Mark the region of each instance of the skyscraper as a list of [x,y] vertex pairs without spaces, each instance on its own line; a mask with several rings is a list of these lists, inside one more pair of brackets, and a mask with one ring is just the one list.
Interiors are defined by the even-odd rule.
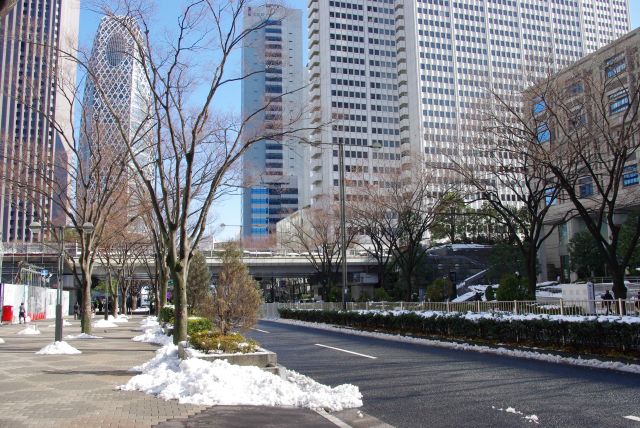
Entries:
[[[150,110],[150,89],[140,55],[139,43],[142,39],[139,27],[134,18],[122,16],[104,16],[100,23],[93,43],[89,66],[93,76],[87,78],[84,96],[81,123],[81,145],[98,144],[116,152],[126,151],[126,147],[120,127],[124,128],[128,140],[133,144],[141,144],[139,140],[146,134],[141,130],[146,124]],[[149,155],[141,152],[140,156]]]
[[[301,10],[272,5],[245,8],[243,19],[244,29],[255,29],[243,40],[242,55],[242,74],[247,77],[242,82],[242,117],[246,122],[243,143],[264,130],[287,133],[289,125],[300,115],[303,107],[302,20]],[[248,149],[243,158],[243,219],[243,236],[259,238],[275,232],[275,224],[286,215],[299,209],[305,204],[308,197],[308,169],[305,164],[305,148],[294,135],[285,135],[277,140],[261,140]]]
[[[358,193],[357,187],[378,181],[376,173],[410,163],[423,162],[426,171],[433,176],[433,195],[438,196],[459,178],[451,171],[451,157],[480,166],[485,162],[474,147],[482,125],[482,109],[488,104],[490,89],[503,96],[514,96],[535,80],[566,66],[626,33],[630,27],[627,0],[358,0],[328,1],[310,0],[309,5],[309,65],[311,84],[312,123],[331,123],[330,127],[315,133],[311,140],[328,144],[345,144],[347,197]],[[311,153],[312,199],[321,194],[337,194],[338,178],[337,148],[324,147]],[[378,153],[369,148],[377,140],[384,148]],[[501,197],[515,202],[515,197],[505,190]]]
[[[33,0],[18,2],[0,22],[0,115],[2,134],[0,141],[0,167],[6,176],[0,183],[0,222],[3,241],[32,240],[28,226],[36,217],[44,222],[64,222],[64,215],[55,208],[53,191],[47,194],[47,182],[54,179],[68,180],[66,171],[56,170],[55,165],[64,165],[68,156],[60,135],[51,123],[53,119],[67,133],[72,132],[71,105],[58,91],[66,84],[75,84],[77,66],[60,52],[76,52],[78,42],[79,0]],[[15,185],[21,175],[29,178],[29,185],[27,189]]]

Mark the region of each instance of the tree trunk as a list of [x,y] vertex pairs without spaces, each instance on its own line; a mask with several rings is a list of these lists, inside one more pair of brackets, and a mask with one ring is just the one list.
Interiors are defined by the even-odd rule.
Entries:
[[528,291],[535,301],[536,297],[537,275],[537,256],[535,251],[533,252],[528,251],[526,255],[526,265],[527,283]]
[[92,319],[91,304],[92,306],[91,297],[91,273],[92,267],[86,260],[81,260],[82,284],[82,302],[81,325],[81,332],[87,334],[92,334],[92,327],[91,323]]
[[[624,270],[617,266],[612,268],[610,265],[610,271],[612,275],[613,283],[612,289],[616,302],[614,302],[614,305],[617,309],[618,305],[617,299],[626,300],[627,296],[627,289],[624,283]],[[622,308],[622,313],[619,315],[626,315],[626,307],[623,303]]]
[[186,282],[186,269],[177,269],[172,272],[172,278],[174,282],[173,299],[175,310],[175,318],[173,334],[173,341],[175,345],[182,341],[187,340],[187,322],[188,316],[187,305]]

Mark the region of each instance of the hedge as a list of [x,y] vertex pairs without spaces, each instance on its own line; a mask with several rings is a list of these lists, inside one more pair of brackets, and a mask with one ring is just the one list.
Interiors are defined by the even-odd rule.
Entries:
[[160,311],[158,318],[159,322],[170,323],[168,324],[173,324],[175,320],[175,310],[173,305],[165,305]]
[[417,335],[442,338],[475,340],[565,349],[594,352],[608,352],[615,351],[627,353],[638,353],[640,349],[640,324],[590,321],[578,322],[547,320],[510,320],[488,319],[469,320],[460,315],[439,316],[435,315],[425,317],[414,311],[395,315],[390,313],[374,312],[299,310],[283,308],[279,310],[281,318],[312,322],[334,324],[362,330],[373,330],[385,332]]
[[197,332],[208,331],[212,329],[212,324],[210,320],[206,318],[200,317],[189,317],[187,321],[187,335],[191,335]]

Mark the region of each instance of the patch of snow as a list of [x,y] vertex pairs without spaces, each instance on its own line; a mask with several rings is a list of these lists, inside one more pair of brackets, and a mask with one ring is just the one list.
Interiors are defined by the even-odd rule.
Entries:
[[85,333],[81,333],[77,335],[69,335],[64,338],[67,339],[72,340],[89,339],[100,339],[104,338],[102,337],[91,335]]
[[476,345],[465,343],[449,342],[437,340],[417,338],[384,333],[361,331],[343,328],[322,324],[294,320],[278,319],[269,321],[290,324],[299,325],[322,330],[335,331],[348,334],[371,337],[405,343],[410,343],[462,351],[468,351],[543,361],[556,364],[563,364],[600,369],[613,370],[630,373],[640,374],[640,365],[636,364],[626,364],[622,362],[612,361],[602,361],[595,359],[587,359],[566,357],[550,354],[546,354],[530,351],[507,349],[502,347],[494,348],[486,346]]
[[81,354],[82,352],[71,346],[67,343],[63,341],[56,341],[46,346],[40,350],[36,352],[36,354],[43,355],[66,355]]
[[111,321],[101,319],[93,323],[93,327],[96,328],[109,328],[118,327],[118,325]]
[[210,362],[195,358],[180,360],[177,354],[177,346],[171,344],[158,349],[155,358],[136,368],[142,372],[118,388],[129,391],[139,390],[166,400],[176,399],[180,403],[203,405],[242,405],[291,406],[318,409],[322,408],[333,411],[362,406],[362,395],[355,385],[346,384],[331,388],[293,371],[282,369],[282,375],[278,376],[255,367],[233,365],[224,360]]
[[137,308],[132,310],[131,312],[134,313],[148,313],[150,312],[150,308],[148,307],[140,307],[142,308]]
[[[63,320],[63,327],[69,327],[73,325],[73,324],[66,320]],[[56,325],[55,324],[51,324],[47,326],[50,328],[55,328]]]
[[539,419],[537,415],[525,415],[523,412],[519,411],[512,407],[507,407],[506,409],[498,408],[494,407],[496,406],[492,406],[492,409],[505,412],[510,413],[521,416],[526,420],[529,422],[532,422],[536,424],[539,424]]
[[159,324],[157,317],[153,316],[151,317],[147,317],[143,319],[140,323],[141,328],[146,328],[158,326]]
[[173,343],[173,339],[169,336],[165,335],[163,331],[159,326],[155,326],[144,330],[144,334],[133,337],[132,340],[138,342],[142,342],[156,344],[161,346],[171,344]]
[[129,321],[129,317],[123,314],[120,314],[116,317],[115,317],[111,315],[108,316],[108,321],[110,321],[114,323],[126,323]]
[[37,335],[41,334],[41,333],[36,325],[31,325],[16,333],[19,335]]
[[4,344],[5,342],[1,337],[0,340],[0,344]]

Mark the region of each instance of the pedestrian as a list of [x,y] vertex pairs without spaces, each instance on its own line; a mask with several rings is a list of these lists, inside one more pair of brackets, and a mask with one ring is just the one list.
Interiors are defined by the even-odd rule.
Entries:
[[19,308],[19,323],[22,324],[24,320],[25,325],[26,323],[26,309],[24,303],[25,302],[22,302]]
[[98,299],[97,302],[98,308],[98,312],[102,312],[103,308],[103,304],[102,299]]
[[78,302],[76,301],[73,308],[74,310],[74,320],[77,320],[79,315],[79,311],[80,307]]
[[637,294],[635,303],[636,313],[639,314],[640,314],[640,289]]
[[608,315],[611,310],[611,306],[613,299],[613,297],[608,289],[606,292],[602,297],[603,302],[606,308],[606,315]]

